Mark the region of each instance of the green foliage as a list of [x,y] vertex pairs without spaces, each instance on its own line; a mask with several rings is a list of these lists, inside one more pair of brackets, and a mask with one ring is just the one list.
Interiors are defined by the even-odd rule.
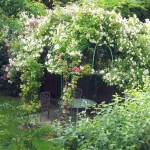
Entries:
[[125,1],[116,7],[116,11],[118,12],[122,12],[121,13],[124,17],[133,16],[135,13],[139,19],[144,22],[145,22],[145,19],[150,19],[150,14],[149,16],[150,8],[150,1],[144,0],[138,0],[133,2],[132,0],[127,0]]
[[19,109],[22,111],[23,115],[27,115],[25,116],[32,115],[34,113],[38,112],[37,111],[40,107],[40,103],[38,102],[29,101],[29,103],[25,103],[21,105]]
[[96,115],[92,119],[88,118],[82,119],[77,122],[76,126],[70,126],[63,128],[62,132],[60,132],[60,136],[59,141],[64,144],[65,149],[71,150],[74,149],[85,150],[89,149],[98,150],[119,150],[117,149],[147,150],[149,149],[150,137],[149,135],[150,127],[150,78],[147,78],[145,85],[143,90],[136,88],[124,93],[127,95],[125,99],[116,95],[113,103],[108,104],[102,103],[92,112]]
[[[90,9],[88,3],[86,7],[85,5],[79,7],[75,5],[69,6],[65,6],[67,7],[62,9],[60,8],[56,9],[53,14],[47,30],[46,31],[49,37],[46,41],[50,41],[48,40],[51,39],[51,44],[47,43],[49,49],[47,57],[46,66],[49,72],[59,74],[68,74],[73,71],[72,69],[75,65],[80,68],[84,68],[86,64],[93,64],[96,73],[102,74],[104,80],[110,84],[115,84],[121,87],[126,86],[133,86],[130,84],[142,83],[144,79],[145,74],[149,74],[148,68],[146,67],[149,63],[147,55],[149,50],[148,42],[149,37],[149,20],[144,24],[138,20],[135,16],[128,19],[123,18],[120,14],[100,8],[96,6],[91,6],[94,8]],[[92,59],[95,51],[96,50],[95,59]],[[91,73],[94,72],[92,66],[91,68]],[[148,32],[143,35],[143,31]],[[145,60],[145,62],[141,62],[140,60]],[[147,31],[143,28],[147,27]],[[146,59],[140,58],[142,57]]]
[[76,0],[42,0],[42,4],[43,2],[47,7],[51,9],[55,7],[56,6],[62,5],[63,6]]
[[28,103],[24,103],[18,106],[17,108],[19,112],[18,115],[19,113],[18,124],[19,124],[25,127],[25,128],[29,128],[35,126],[37,124],[38,120],[38,115],[36,114],[40,108],[40,106],[41,106],[39,102],[29,101]]
[[[29,124],[29,120],[27,118],[31,119],[29,113],[27,115],[27,112],[30,108],[30,112],[35,110],[35,106],[33,103],[29,105],[32,105],[34,109],[32,110],[31,111],[31,107],[26,106],[28,105],[23,105],[20,103],[20,99],[10,97],[6,96],[1,96],[0,94],[0,149],[2,150],[6,149],[11,150],[28,150],[26,149],[33,150],[44,150],[48,149],[55,150],[59,150],[62,148],[58,146],[60,145],[55,145],[53,144],[55,143],[46,141],[47,138],[51,137],[53,137],[49,135],[53,135],[56,133],[54,129],[56,129],[56,127],[39,126],[37,129],[36,125],[33,129],[28,126],[22,126],[22,129],[20,125],[26,125],[24,124],[25,118],[27,122],[27,119]],[[25,111],[23,111],[21,110],[23,106]],[[22,118],[22,116],[24,116],[24,121]],[[25,106],[27,107],[26,110],[25,110]],[[24,115],[26,115],[26,119],[25,117]]]
[[31,129],[26,129],[26,132],[21,132],[19,128],[22,111],[23,110],[18,109],[18,106],[22,106],[19,101],[19,99],[14,99],[10,97],[3,96],[3,98],[1,95],[0,100],[0,115],[1,113],[0,120],[0,147],[1,149],[5,149],[6,148],[11,150],[16,149],[24,149],[25,147],[30,149],[32,148],[33,150],[33,142],[32,144],[33,138],[32,140],[34,133]]
[[9,50],[10,49],[9,44],[10,40],[14,41],[13,40],[20,34],[23,34],[23,30],[24,26],[20,20],[19,18],[21,13],[25,11],[26,12],[31,16],[34,15],[36,16],[41,15],[45,15],[45,5],[41,3],[34,0],[1,0],[0,3],[0,17],[1,15],[0,24],[0,65],[0,84],[2,84],[2,87],[10,90],[13,88],[15,88],[14,84],[19,85],[14,79],[17,78],[19,77],[17,76],[14,78],[13,79],[13,84],[11,84],[5,81],[1,81],[1,79],[3,76],[3,70],[1,69],[3,65],[7,65],[9,62],[9,57],[11,57],[11,55]]
[[57,133],[56,128],[56,126],[42,125],[41,127],[36,129],[36,133],[35,133],[38,139],[51,139],[55,138]]
[[21,67],[21,71],[25,72],[21,75],[21,79],[23,83],[20,87],[22,91],[22,100],[29,100],[27,101],[33,100],[37,100],[38,98],[38,89],[40,86],[40,80],[43,74],[43,68],[42,64],[38,63],[37,60],[33,59],[32,59],[28,60],[28,61],[27,65],[24,65],[22,69]]
[[103,7],[109,10],[114,10],[119,13],[121,13],[124,17],[128,18],[129,16],[133,16],[133,14],[136,14],[138,18],[142,21],[146,21],[144,20],[148,18],[150,19],[150,14],[149,16],[150,10],[150,1],[148,0],[108,0],[110,1],[106,0],[92,0],[88,1],[86,0],[82,0],[78,2],[82,4],[85,4],[90,3],[91,5],[95,5],[101,7]]
[[35,15],[42,15],[44,14],[44,10],[45,8],[43,4],[38,2],[35,2],[35,0],[22,0],[24,1],[20,0],[22,1],[18,0],[1,0],[0,3],[0,7],[7,16],[17,16],[18,14],[19,13],[23,11],[27,11],[28,12]]
[[[2,145],[5,145],[6,147],[10,144],[10,140],[13,134],[18,131],[17,126],[16,128],[17,122],[16,118],[17,118],[18,114],[16,113],[18,113],[16,109],[17,105],[19,105],[19,101],[15,98],[15,99],[9,97],[1,96],[0,97],[0,115],[1,113],[0,117],[0,148],[2,149],[4,148],[1,148]],[[17,116],[15,117],[13,116]]]
[[[33,16],[31,17],[24,13],[23,12],[20,19],[23,24],[24,29],[23,34],[21,34],[10,43],[11,49],[11,53],[10,64],[16,68],[16,70],[22,72],[21,79],[23,84],[21,86],[23,99],[31,99],[29,100],[37,99],[37,90],[40,85],[40,79],[42,76],[42,68],[46,68],[51,73],[63,75],[66,81],[72,84],[69,78],[75,72],[73,68],[76,67],[80,70],[80,75],[96,73],[102,76],[102,77],[109,85],[117,85],[122,88],[131,87],[136,84],[143,84],[146,75],[149,74],[149,68],[150,64],[149,59],[149,51],[150,25],[148,20],[144,23],[140,22],[136,15],[127,19],[118,14],[114,11],[109,11],[99,7],[97,1],[92,4],[86,1],[86,5],[72,4],[65,7],[56,7],[54,11],[49,11],[46,16],[37,18]],[[71,99],[72,88],[64,89],[65,94],[64,94],[67,104]]]
[[49,150],[47,149],[54,150],[63,150],[62,146],[61,148],[60,145],[57,145],[52,142],[43,140],[42,141],[40,140],[36,140],[33,142],[37,144],[35,144],[37,149],[38,150]]
[[[19,23],[9,21],[11,30],[13,37],[9,36],[10,40],[10,64],[16,68],[16,70],[22,73],[21,77],[22,83],[21,87],[23,99],[31,99],[29,100],[37,99],[37,90],[40,86],[40,79],[42,76],[42,68],[45,67],[49,72],[67,76],[67,79],[74,72],[73,67],[77,66],[81,70],[85,70],[87,64],[93,64],[89,66],[88,73],[94,73],[94,68],[96,73],[102,75],[104,80],[111,85],[115,84],[121,87],[126,86],[130,87],[138,83],[142,84],[147,74],[149,74],[149,42],[149,23],[148,19],[143,25],[134,15],[132,18],[126,19],[113,11],[108,11],[98,7],[102,6],[107,9],[112,9],[116,4],[115,10],[124,8],[124,4],[128,1],[121,1],[117,2],[116,0],[106,1],[94,1],[81,1],[77,4],[68,5],[64,8],[57,7],[54,11],[50,11],[45,17],[35,17],[26,13],[22,13]],[[24,9],[22,3],[16,3],[14,4],[18,9],[20,4],[20,13]],[[139,5],[136,3],[132,3],[132,6]],[[7,11],[1,8],[1,12],[5,12]],[[16,11],[10,9],[15,15]],[[43,54],[46,56],[41,60]],[[6,5],[5,1],[1,1]],[[12,14],[9,13],[5,16]],[[34,69],[38,67],[40,69]],[[71,91],[69,89],[65,91]],[[31,6],[26,0],[26,2]],[[26,6],[25,10],[27,10]],[[13,38],[17,36],[17,38]]]

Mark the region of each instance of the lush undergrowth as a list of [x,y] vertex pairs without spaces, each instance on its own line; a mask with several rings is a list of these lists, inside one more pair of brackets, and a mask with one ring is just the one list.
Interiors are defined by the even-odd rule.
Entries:
[[126,94],[124,98],[116,95],[113,103],[107,104],[103,103],[96,107],[94,112],[93,110],[93,115],[94,115],[93,119],[88,118],[84,118],[78,121],[75,128],[73,125],[61,127],[59,131],[60,136],[58,141],[64,146],[66,150],[150,150],[150,83],[148,79],[143,89],[136,88],[124,93]]
[[61,148],[55,145],[51,142],[46,141],[41,139],[36,136],[36,132],[37,128],[33,128],[21,129],[19,127],[19,120],[18,118],[20,114],[20,112],[18,112],[18,107],[20,104],[19,99],[6,96],[0,95],[0,150],[24,150],[28,149],[31,150],[61,150]]
[[0,95],[0,150],[27,150],[25,149],[33,150],[60,150],[64,148],[67,150],[88,150],[120,150],[124,149],[135,150],[148,150],[150,147],[150,138],[149,134],[150,128],[150,86],[149,81],[147,81],[143,90],[138,89],[134,89],[128,92],[126,97],[124,98],[116,96],[114,103],[108,104],[102,104],[98,107],[95,108],[94,115],[94,119],[86,118],[82,119],[77,122],[76,126],[70,124],[66,126],[60,122],[56,122],[56,123],[49,126],[38,127],[22,129],[22,131],[19,127],[19,119],[20,112],[18,111],[18,107],[20,104],[19,99]]

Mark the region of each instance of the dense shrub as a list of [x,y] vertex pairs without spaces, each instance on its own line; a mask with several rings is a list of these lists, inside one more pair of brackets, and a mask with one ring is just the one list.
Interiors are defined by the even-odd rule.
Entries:
[[45,15],[45,5],[41,3],[34,0],[30,1],[31,0],[26,0],[22,1],[18,0],[1,0],[0,3],[0,17],[1,15],[0,24],[0,29],[1,27],[0,36],[0,85],[2,86],[3,90],[4,88],[10,91],[14,91],[13,92],[9,92],[10,94],[17,93],[14,95],[18,95],[20,80],[16,79],[20,77],[15,71],[14,68],[12,72],[13,74],[13,78],[16,73],[15,79],[14,77],[13,80],[13,84],[7,82],[8,78],[8,75],[4,73],[6,72],[4,70],[9,63],[9,59],[11,56],[10,52],[9,51],[9,41],[12,40],[20,34],[23,34],[22,30],[24,27],[21,20],[19,19],[20,17],[20,13],[26,11],[30,16],[34,15],[36,16],[41,15]]
[[118,12],[122,12],[121,13],[124,17],[133,16],[135,13],[139,19],[144,22],[146,18],[150,19],[150,14],[149,16],[150,10],[150,1],[148,0],[138,0],[133,2],[132,0],[127,0],[123,3],[122,3],[116,7],[116,11]]
[[150,18],[149,14],[150,12],[150,1],[148,0],[116,0],[84,0],[42,0],[42,1],[47,7],[51,8],[57,5],[61,5],[63,6],[68,3],[75,2],[83,5],[87,3],[90,3],[92,5],[96,3],[97,3],[98,6],[103,7],[104,7],[109,10],[115,9],[116,11],[121,13],[124,17],[133,16],[133,14],[136,14],[138,18],[142,21],[147,18]]
[[[84,2],[85,4],[90,3],[91,5],[95,5],[95,4],[101,7],[103,7],[109,10],[115,10],[117,12],[121,13],[122,15],[123,16],[128,18],[129,16],[133,16],[133,14],[136,14],[138,18],[142,21],[143,21],[147,18],[149,18],[150,20],[150,14],[149,16],[150,10],[150,1],[148,0],[119,0],[91,0],[89,1],[85,0],[81,0],[83,4]],[[80,4],[80,1],[79,2]]]
[[71,150],[76,149],[85,150],[89,149],[92,150],[117,150],[122,149],[137,150],[141,149],[142,150],[146,150],[150,149],[150,135],[149,137],[150,126],[150,80],[148,79],[143,90],[136,88],[125,93],[127,95],[126,98],[118,97],[120,96],[115,96],[115,101],[110,104],[100,104],[98,108],[95,109],[96,116],[92,119],[87,118],[79,120],[75,126],[71,126],[63,128],[62,134],[59,140],[66,148]]
[[19,13],[23,11],[27,11],[28,12],[35,15],[39,15],[44,14],[44,10],[45,8],[44,4],[37,2],[34,0],[30,1],[32,0],[22,0],[24,1],[16,0],[1,0],[0,3],[0,7],[7,16],[17,16],[18,14]]
[[89,4],[89,3],[81,5],[77,4],[66,5],[66,7],[57,7],[53,10],[48,11],[46,16],[38,17],[30,16],[23,12],[20,19],[23,23],[23,34],[19,34],[10,44],[11,49],[8,51],[12,54],[9,60],[11,66],[13,66],[18,71],[22,73],[21,77],[22,83],[21,88],[24,99],[27,97],[37,98],[37,90],[40,86],[40,80],[43,75],[43,70],[46,69],[51,73],[63,75],[66,85],[63,91],[62,100],[67,104],[71,102],[73,90],[77,84],[78,79],[84,75],[87,75],[95,73],[100,75],[109,85],[116,85],[121,88],[130,87],[137,84],[143,84],[145,77],[150,72],[149,68],[150,64],[149,57],[150,21],[147,19],[145,23],[140,22],[138,18],[135,16],[127,18],[123,18],[120,14],[113,11],[109,11],[106,9],[100,8],[97,3]]

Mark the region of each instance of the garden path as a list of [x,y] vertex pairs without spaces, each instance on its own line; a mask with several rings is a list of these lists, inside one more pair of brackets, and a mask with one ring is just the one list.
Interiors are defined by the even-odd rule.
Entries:
[[[43,112],[42,114],[42,118],[41,115],[41,113],[38,114],[38,123],[41,124],[45,124],[53,122],[54,120],[58,118],[59,114],[59,109],[55,107],[51,107],[53,108],[50,108],[50,115],[48,119],[48,112]],[[40,120],[40,116],[41,118],[41,122]]]

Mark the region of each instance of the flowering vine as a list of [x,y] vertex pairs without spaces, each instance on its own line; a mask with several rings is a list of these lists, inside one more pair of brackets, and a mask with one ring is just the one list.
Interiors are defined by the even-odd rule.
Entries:
[[[31,60],[39,67],[41,64],[51,73],[59,74],[64,76],[66,83],[66,85],[63,90],[63,94],[62,98],[65,104],[63,105],[70,103],[72,99],[72,94],[79,78],[86,74],[98,73],[105,81],[111,85],[117,85],[120,87],[131,87],[134,85],[143,83],[150,70],[150,22],[148,19],[143,23],[135,16],[128,19],[124,18],[119,14],[114,11],[110,11],[100,8],[95,5],[90,5],[88,4],[80,6],[73,4],[60,8],[58,7],[53,10],[47,12],[45,17],[34,18],[34,15],[30,18],[24,14],[23,15],[22,20],[24,20],[24,34],[18,36],[17,40],[11,46],[11,55],[10,64],[16,67],[16,69],[26,75],[26,70],[33,72],[37,69],[29,69],[31,64],[29,60]],[[35,81],[40,80],[42,69],[35,71]],[[32,85],[32,73],[24,80],[24,74],[21,79]],[[41,55],[46,51],[46,58],[41,61]],[[95,51],[95,57],[92,56]],[[72,76],[72,80],[68,79]],[[39,87],[40,83],[36,85]],[[27,83],[26,88],[29,87]]]

